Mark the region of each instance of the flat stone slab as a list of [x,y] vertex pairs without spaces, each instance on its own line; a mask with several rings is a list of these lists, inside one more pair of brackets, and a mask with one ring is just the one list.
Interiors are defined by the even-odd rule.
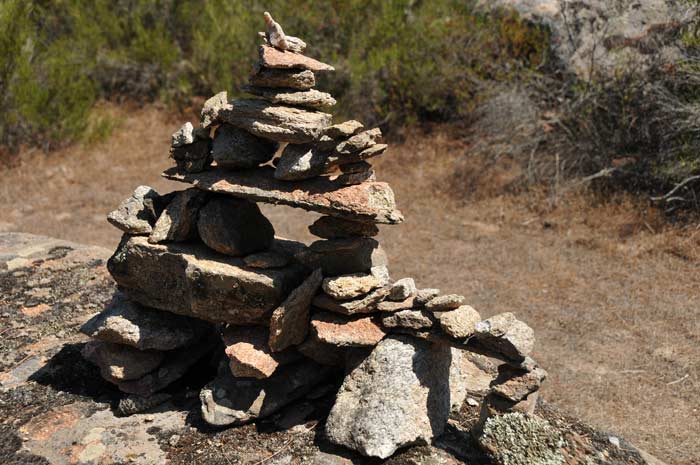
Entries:
[[370,182],[349,186],[343,186],[325,177],[321,177],[297,182],[286,182],[274,178],[274,168],[263,167],[252,170],[233,171],[216,168],[198,173],[186,173],[173,166],[162,174],[166,179],[189,183],[202,190],[226,194],[259,202],[285,205],[347,219],[384,224],[397,224],[403,222],[403,215],[396,208],[393,191],[386,182]]
[[300,54],[287,51],[282,51],[267,45],[262,45],[259,49],[260,64],[266,68],[281,69],[287,69],[292,68],[309,70],[314,72],[333,71],[334,67],[309,57]]

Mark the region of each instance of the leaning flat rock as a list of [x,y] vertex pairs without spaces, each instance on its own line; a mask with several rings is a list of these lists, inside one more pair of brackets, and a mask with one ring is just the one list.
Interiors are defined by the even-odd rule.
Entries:
[[83,357],[99,367],[102,375],[106,380],[115,383],[121,381],[136,379],[153,370],[160,365],[164,358],[164,352],[151,350],[142,351],[129,346],[93,340],[88,342],[83,348],[82,353]]
[[287,51],[282,51],[267,45],[263,45],[259,47],[260,64],[266,68],[281,69],[297,68],[309,70],[314,72],[333,71],[334,67],[311,58],[300,54]]
[[271,102],[287,105],[307,107],[317,109],[321,109],[333,106],[338,102],[328,93],[313,89],[302,91],[291,89],[265,88],[250,86],[243,86],[242,90],[253,95],[261,97]]
[[361,237],[372,237],[377,235],[379,231],[377,226],[373,223],[348,220],[340,218],[336,218],[331,216],[323,216],[308,227],[309,231],[315,236],[327,239],[347,238],[360,236]]
[[117,293],[104,311],[96,315],[85,323],[81,328],[81,332],[95,339],[102,341],[131,346],[141,350],[170,350],[190,344],[194,342],[210,329],[207,323],[168,312],[147,308],[129,300],[121,293]]
[[314,314],[310,324],[312,337],[321,342],[338,347],[370,347],[375,346],[386,334],[373,318],[369,317],[350,318],[331,313],[322,312]]
[[212,157],[218,166],[234,169],[254,168],[272,159],[278,147],[277,143],[254,135],[242,129],[227,124],[223,124],[217,128],[212,145]]
[[307,90],[313,88],[316,82],[314,73],[308,70],[288,69],[278,69],[260,68],[257,72],[250,76],[249,82],[251,86],[267,88],[289,88],[299,90]]
[[300,286],[293,290],[285,300],[273,313],[270,320],[270,328],[269,347],[276,352],[281,351],[293,345],[297,345],[303,342],[307,335],[311,301],[321,285],[323,275],[321,269],[316,269]]
[[182,241],[196,237],[196,220],[199,209],[205,201],[206,195],[197,189],[191,188],[177,193],[172,200],[163,211],[157,221],[148,239],[150,243],[157,243],[167,241]]
[[521,361],[530,354],[534,347],[535,339],[533,330],[528,325],[521,321],[517,320],[514,314],[509,312],[496,315],[475,325],[476,339],[489,348],[512,360]]
[[229,102],[230,106],[218,112],[218,118],[222,121],[245,130],[257,136],[280,142],[299,143],[311,142],[318,138],[324,129],[330,125],[332,118],[330,114],[317,111],[313,111],[271,103],[261,99],[237,99]]
[[376,267],[387,265],[388,260],[384,251],[375,239],[363,237],[344,239],[332,239],[315,241],[306,249],[295,255],[296,259],[307,266],[313,268],[321,267],[326,276],[334,276],[367,272]]
[[387,183],[374,182],[351,186],[342,186],[324,177],[320,177],[309,180],[291,183],[274,179],[274,167],[261,167],[254,170],[233,171],[214,169],[198,173],[187,173],[171,167],[162,174],[169,179],[192,184],[197,188],[208,191],[227,194],[259,202],[287,205],[346,219],[375,223],[395,224],[403,222],[403,216],[396,208],[393,192]]
[[222,337],[225,347],[225,352],[229,359],[229,367],[233,375],[237,377],[248,377],[260,379],[269,378],[280,365],[287,364],[299,359],[299,354],[289,351],[273,353],[268,345],[269,333],[268,329],[260,326],[230,326],[225,329]]
[[126,233],[131,234],[150,234],[159,214],[162,209],[161,202],[161,198],[157,192],[148,186],[139,186],[134,191],[130,197],[122,202],[118,208],[108,214],[107,219],[114,226]]
[[346,315],[351,315],[367,313],[375,313],[378,303],[382,301],[389,294],[389,289],[385,287],[381,287],[358,299],[341,301],[336,300],[326,294],[320,294],[313,299],[313,305],[319,308]]
[[364,128],[364,125],[358,121],[354,120],[351,120],[328,127],[324,132],[324,135],[330,138],[335,140],[339,139],[348,138],[356,134]]
[[115,280],[130,298],[144,305],[210,321],[238,324],[257,324],[266,322],[272,311],[299,282],[304,273],[303,267],[297,265],[265,270],[246,267],[242,259],[219,254],[200,244],[176,243],[165,245],[150,244],[144,237],[125,237],[108,263],[108,268]]
[[262,380],[252,380],[248,378],[239,378],[232,375],[227,364],[220,365],[217,377],[203,388],[200,394],[202,416],[207,423],[216,426],[239,425],[261,418],[268,417],[295,400],[302,397],[331,374],[333,370],[308,360],[281,367],[272,377]]
[[450,379],[452,354],[449,347],[429,344],[409,337],[393,336],[380,342],[369,356],[345,378],[326,423],[326,435],[331,442],[353,449],[367,456],[386,458],[393,454],[398,448],[415,443],[430,443],[431,439],[443,433],[451,408]]

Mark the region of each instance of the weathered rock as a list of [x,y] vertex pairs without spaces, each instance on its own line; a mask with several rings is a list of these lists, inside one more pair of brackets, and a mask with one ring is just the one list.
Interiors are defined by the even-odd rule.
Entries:
[[172,135],[171,140],[171,147],[179,147],[193,143],[195,139],[194,132],[194,127],[190,122],[186,122]]
[[232,106],[228,100],[227,91],[222,91],[207,100],[204,104],[200,116],[200,124],[201,128],[208,128],[214,124],[221,122],[219,115],[223,110],[231,111]]
[[432,316],[429,312],[418,310],[409,309],[407,310],[402,310],[383,316],[381,321],[383,326],[390,329],[397,328],[403,328],[417,330],[427,329],[433,326],[433,320]]
[[206,245],[214,250],[227,255],[236,256],[243,256],[256,252],[269,249],[274,238],[274,229],[271,223],[261,212],[256,203],[243,199],[239,199],[228,196],[219,195],[211,198],[200,210],[197,222],[197,229],[202,240]]
[[283,268],[264,270],[253,270],[245,266],[242,259],[221,255],[200,244],[180,244],[156,245],[148,243],[144,237],[123,237],[115,253],[108,263],[108,268],[115,280],[130,298],[144,305],[210,321],[237,324],[255,324],[266,323],[272,311],[299,282],[304,273],[303,267],[293,264]]
[[436,297],[440,294],[440,290],[433,288],[427,288],[425,289],[421,289],[417,291],[416,296],[415,302],[415,306],[419,307],[424,306],[430,301]]
[[308,70],[288,69],[280,69],[258,68],[254,74],[250,76],[249,82],[251,86],[267,88],[287,88],[301,90],[308,90],[315,86],[316,82],[314,73]]
[[395,301],[402,301],[407,299],[411,296],[415,294],[417,290],[413,278],[403,278],[396,281],[391,287],[388,299]]
[[354,120],[350,120],[348,121],[330,126],[323,132],[323,135],[335,140],[348,138],[356,134],[364,128],[364,125],[358,121]]
[[326,294],[320,294],[313,299],[313,305],[319,308],[346,315],[350,315],[370,313],[376,312],[377,305],[388,295],[388,288],[382,287],[373,291],[368,294],[357,299],[341,301],[336,300]]
[[348,174],[365,173],[372,171],[372,165],[365,161],[361,161],[356,163],[350,163],[344,164],[339,166],[340,171],[344,174]]
[[269,44],[281,50],[288,50],[289,47],[287,43],[286,36],[282,28],[272,17],[269,12],[264,12],[264,18],[266,25],[266,37]]
[[283,151],[275,167],[274,177],[280,180],[293,181],[313,178],[322,174],[325,170],[328,157],[328,153],[319,151],[309,144],[289,144]]
[[514,368],[504,364],[499,367],[499,375],[494,381],[492,387],[492,392],[499,396],[514,402],[519,402],[523,400],[532,393],[538,391],[542,383],[547,378],[547,373],[544,369],[537,367],[530,371],[525,371]]
[[272,159],[278,147],[277,143],[256,136],[242,129],[226,124],[221,124],[216,131],[212,146],[212,158],[218,165],[226,168],[239,169],[253,168],[269,161]]
[[361,152],[375,145],[382,136],[381,130],[378,128],[374,128],[374,129],[363,131],[338,144],[335,151],[341,155],[348,155]]
[[451,407],[449,383],[450,376],[451,352],[447,346],[433,345],[407,337],[393,336],[382,340],[364,361],[347,376],[340,390],[326,423],[326,435],[331,442],[353,449],[364,455],[385,458],[393,454],[399,448],[414,443],[428,443],[444,430]]
[[242,90],[246,92],[263,98],[271,102],[280,104],[305,107],[316,109],[322,109],[334,106],[337,102],[329,93],[323,92],[313,89],[302,91],[293,89],[275,88],[268,88],[249,86],[243,86]]
[[356,274],[343,275],[324,279],[322,285],[324,292],[335,299],[342,300],[352,299],[366,294],[381,285],[380,281],[371,274],[355,273]]
[[122,202],[118,208],[108,214],[107,218],[110,223],[127,234],[150,234],[157,219],[163,207],[160,195],[150,187],[142,185],[136,188],[130,197]]
[[194,187],[177,193],[172,200],[165,208],[158,219],[148,239],[149,242],[154,244],[167,241],[184,241],[196,237],[196,220],[198,215],[199,209],[204,203],[207,195]]
[[325,276],[335,276],[369,271],[373,267],[387,265],[387,258],[384,251],[375,239],[363,237],[354,237],[356,238],[322,240],[313,242],[308,248],[295,256],[297,260],[311,268],[322,268]]
[[329,164],[333,166],[337,165],[342,166],[346,164],[352,164],[354,165],[361,162],[381,155],[385,152],[388,147],[386,144],[376,144],[362,151],[344,155],[334,155],[329,158]]
[[[303,53],[306,48],[307,44],[301,39],[293,36],[285,35],[285,39],[287,46],[286,50],[296,53]],[[269,40],[266,32],[258,32],[259,36],[264,39],[264,43],[267,45],[272,45]]]
[[377,226],[373,223],[348,220],[329,216],[323,216],[315,221],[308,229],[315,236],[328,239],[336,239],[356,237],[372,237],[377,235],[379,231]]
[[465,299],[464,296],[453,294],[443,295],[435,297],[426,303],[425,306],[426,310],[433,312],[438,312],[456,309],[462,305]]
[[219,368],[218,376],[200,391],[200,398],[202,405],[202,416],[207,423],[216,426],[222,426],[243,424],[258,419],[268,417],[295,400],[302,397],[331,374],[332,370],[307,360],[281,367],[272,377],[262,380],[252,380],[248,378],[239,378],[232,375],[226,364],[222,364]]
[[261,99],[237,99],[230,102],[230,108],[223,109],[217,114],[220,120],[245,130],[257,136],[276,141],[301,144],[311,142],[320,136],[321,132],[330,125],[332,118],[330,114],[270,103]]
[[415,296],[412,296],[402,301],[392,301],[388,300],[381,302],[377,305],[377,310],[381,312],[396,312],[402,310],[411,309],[415,307]]
[[286,205],[320,213],[357,221],[392,224],[401,223],[404,217],[396,208],[393,192],[387,183],[376,182],[344,187],[323,177],[292,183],[281,181],[274,179],[274,169],[270,167],[262,167],[255,170],[237,171],[211,170],[200,173],[187,173],[174,169],[166,170],[163,175],[169,179],[193,184],[200,189],[208,191],[227,194],[255,201]]
[[506,312],[492,317],[476,324],[475,328],[477,340],[485,346],[510,359],[517,361],[523,359],[531,353],[535,343],[534,332],[528,325],[518,320],[512,313]]
[[152,396],[146,397],[135,395],[129,395],[119,400],[117,410],[121,416],[128,416],[147,411],[168,401],[172,398],[172,394],[162,393],[157,393]]
[[376,176],[374,170],[369,170],[371,171],[352,173],[342,174],[337,177],[335,181],[343,185],[356,185],[361,184],[367,182],[372,182],[376,181]]
[[444,312],[437,315],[441,327],[445,333],[454,338],[459,339],[465,339],[471,336],[475,333],[475,325],[481,321],[481,315],[473,308],[467,305],[463,305],[454,310]]
[[192,144],[184,145],[176,147],[171,147],[170,152],[170,157],[174,160],[179,168],[187,172],[194,173],[202,171],[212,163],[211,148],[212,142],[210,138],[196,139]]
[[224,330],[223,339],[226,354],[229,359],[229,367],[233,375],[237,377],[248,377],[260,379],[269,378],[280,365],[288,364],[299,359],[300,355],[294,351],[272,352],[268,344],[269,332],[267,328],[256,326],[229,326]]
[[164,352],[152,350],[142,351],[129,346],[93,340],[88,342],[83,348],[82,354],[85,359],[98,366],[103,377],[108,381],[115,383],[139,378],[158,367],[164,359]]
[[97,340],[119,344],[128,345],[140,350],[156,350],[165,351],[188,345],[196,341],[204,334],[210,330],[210,326],[202,321],[181,316],[168,312],[147,308],[129,300],[121,293],[117,293],[104,311],[94,316],[81,327],[81,332]]
[[491,384],[497,376],[497,367],[486,357],[475,354],[467,350],[451,347],[452,363],[450,376],[451,398],[453,410],[459,410],[468,395],[486,396],[491,389]]
[[309,70],[314,72],[333,71],[334,67],[311,58],[297,53],[293,53],[289,51],[281,51],[271,46],[263,45],[259,49],[259,56],[261,65],[267,68],[282,69],[296,68]]
[[280,268],[289,264],[292,258],[287,255],[271,251],[266,252],[261,252],[249,255],[243,259],[246,266],[265,269],[276,268]]
[[269,347],[276,352],[281,351],[293,345],[297,345],[303,342],[306,337],[308,330],[310,307],[313,298],[322,283],[323,275],[321,269],[316,269],[300,286],[293,290],[281,305],[274,311],[270,320],[270,326]]
[[331,313],[321,312],[313,315],[310,325],[312,337],[321,342],[338,347],[371,347],[376,345],[386,334],[373,318],[369,317],[350,318]]

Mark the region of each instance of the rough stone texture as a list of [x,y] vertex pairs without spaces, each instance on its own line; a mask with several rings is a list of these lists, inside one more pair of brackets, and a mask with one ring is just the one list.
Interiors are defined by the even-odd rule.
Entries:
[[321,269],[316,269],[299,287],[292,291],[282,304],[274,311],[270,320],[270,328],[269,345],[272,351],[281,351],[293,345],[297,345],[303,342],[307,334],[311,301],[321,285],[323,275]]
[[350,315],[368,313],[372,313],[376,311],[377,304],[383,300],[388,295],[388,288],[381,287],[360,298],[351,300],[339,301],[325,294],[320,294],[313,299],[313,305],[319,308],[346,315]]
[[292,259],[287,255],[271,251],[266,252],[260,252],[246,256],[243,260],[246,266],[265,269],[276,268],[281,268],[289,264]]
[[309,360],[307,360],[281,367],[276,374],[269,378],[255,381],[248,378],[238,378],[232,375],[226,364],[220,365],[218,375],[215,379],[204,387],[200,393],[202,416],[207,423],[216,426],[239,425],[261,418],[268,417],[293,401],[302,397],[316,385],[324,380],[332,371]]
[[268,328],[249,326],[230,326],[225,329],[222,337],[225,347],[225,353],[229,359],[229,367],[233,375],[237,377],[248,377],[260,379],[269,378],[280,365],[288,364],[295,361],[300,357],[297,353],[289,351],[273,353],[268,345],[269,333]]
[[377,310],[383,312],[396,312],[402,310],[411,309],[415,307],[415,296],[412,296],[402,301],[392,301],[388,300],[381,302],[377,305]]
[[230,102],[230,108],[223,109],[217,114],[220,120],[245,130],[257,136],[280,142],[303,143],[311,142],[320,136],[321,132],[330,125],[332,118],[330,114],[270,103],[261,99],[237,99]]
[[283,151],[275,167],[274,177],[279,180],[294,181],[314,178],[320,175],[325,171],[329,153],[316,150],[311,144],[289,144]]
[[337,347],[370,347],[375,345],[384,338],[385,333],[373,318],[369,317],[350,318],[331,313],[321,312],[313,315],[310,325],[312,337],[323,343],[330,344]]
[[128,345],[140,350],[170,350],[190,344],[197,340],[205,333],[210,330],[210,325],[198,320],[189,318],[158,310],[147,308],[129,300],[121,293],[117,293],[104,311],[94,316],[81,327],[81,332],[93,338],[106,342]]
[[177,193],[172,200],[165,208],[158,219],[147,241],[154,244],[166,241],[184,241],[192,238],[196,236],[196,221],[199,210],[206,198],[206,194],[196,188],[191,188]]
[[227,91],[223,91],[206,100],[200,114],[200,126],[203,128],[208,128],[214,124],[221,122],[219,115],[223,110],[230,110],[232,107],[228,100]]
[[475,325],[481,321],[481,315],[469,305],[463,305],[454,310],[444,312],[437,315],[442,330],[450,336],[457,339],[465,339],[471,336],[475,333]]
[[436,297],[440,294],[440,290],[435,288],[427,288],[418,290],[416,294],[415,305],[419,307],[424,306],[430,301]]
[[375,145],[382,136],[381,130],[378,128],[374,128],[374,129],[363,131],[338,144],[336,148],[336,153],[343,155],[349,155],[363,151]]
[[210,198],[200,210],[197,222],[197,228],[202,241],[210,248],[221,253],[232,256],[242,256],[269,249],[274,239],[274,229],[271,223],[261,212],[256,203],[243,199],[239,199],[228,196],[219,195]]
[[373,172],[372,165],[365,161],[359,161],[361,162],[343,164],[339,166],[340,171],[344,174],[351,174],[362,173]]
[[209,136],[209,131],[202,128],[194,128],[190,122],[186,122],[171,136],[171,147],[180,147],[194,143],[198,139],[207,139]]
[[158,406],[168,401],[172,398],[172,395],[165,393],[158,393],[148,397],[144,397],[136,395],[129,395],[121,399],[120,400],[117,409],[120,415],[127,416],[132,415],[146,411]]
[[279,69],[259,68],[254,74],[250,76],[249,82],[251,86],[267,88],[287,88],[299,90],[307,90],[313,88],[316,84],[314,72],[308,70],[288,69]]
[[324,279],[322,286],[325,293],[334,298],[340,300],[352,299],[366,294],[381,285],[380,281],[371,274],[355,273],[356,274],[343,275]]
[[139,378],[158,367],[164,359],[164,352],[150,350],[142,351],[129,346],[99,341],[89,341],[83,348],[82,353],[85,358],[99,367],[102,375],[106,380],[115,383]]
[[299,265],[291,265],[283,268],[266,270],[253,270],[245,266],[242,260],[215,253],[203,245],[193,244],[182,245],[178,244],[160,245],[149,244],[143,237],[124,237],[108,264],[109,271],[130,298],[144,305],[210,321],[238,324],[257,324],[266,322],[272,311],[297,284],[304,271]]
[[544,369],[537,367],[530,371],[519,370],[504,364],[499,367],[499,374],[493,383],[492,392],[499,396],[515,402],[520,402],[533,392],[537,391],[542,383],[547,378],[547,373]]
[[334,443],[356,450],[364,455],[385,458],[393,454],[398,448],[415,443],[430,443],[431,439],[444,431],[451,406],[449,383],[451,359],[450,349],[443,346],[434,346],[408,337],[395,336],[385,339],[376,346],[371,355],[349,374],[343,383],[326,423],[326,436]]
[[194,173],[202,171],[212,163],[211,150],[212,141],[208,138],[196,139],[192,144],[184,145],[170,148],[170,157],[175,161],[177,166],[184,171]]
[[270,161],[273,157],[278,147],[277,143],[256,136],[242,129],[226,124],[222,124],[216,130],[212,145],[212,157],[218,166],[234,169],[238,169],[253,168]]
[[160,195],[151,187],[142,185],[136,188],[130,197],[122,202],[118,208],[108,214],[107,219],[113,225],[124,232],[130,234],[150,234],[159,214],[163,207]]
[[426,310],[434,312],[438,312],[456,309],[462,305],[465,299],[464,296],[453,294],[443,295],[435,297],[426,303],[425,306]]
[[300,54],[287,51],[281,51],[267,45],[262,45],[259,49],[260,64],[266,68],[281,69],[297,68],[309,70],[314,72],[333,71],[334,67],[311,58]]
[[510,359],[516,360],[521,360],[530,354],[534,346],[535,341],[534,332],[530,327],[516,318],[514,314],[507,312],[492,317],[476,324],[475,328],[477,340],[489,348],[497,352]]
[[383,326],[390,329],[397,328],[402,328],[418,330],[429,328],[433,326],[433,322],[432,315],[426,311],[409,309],[407,310],[402,310],[383,316],[381,321]]
[[264,18],[266,25],[266,30],[265,35],[267,40],[269,44],[281,50],[287,50],[289,47],[287,43],[286,36],[280,24],[275,21],[272,17],[269,12],[264,12]]
[[416,293],[417,289],[413,278],[403,278],[396,281],[391,287],[388,299],[395,301],[403,301],[407,299]]
[[348,138],[356,134],[364,128],[364,126],[361,122],[354,120],[351,120],[341,123],[330,126],[324,131],[323,135],[335,140]]
[[243,86],[242,90],[253,95],[261,97],[273,103],[296,106],[306,107],[314,109],[322,109],[334,106],[337,102],[329,93],[323,92],[313,89],[303,91],[292,89],[268,88],[249,86]]
[[358,237],[345,239],[330,239],[313,242],[309,247],[295,256],[300,262],[312,268],[321,267],[325,276],[334,276],[367,272],[374,267],[387,265],[387,256],[377,241],[371,238]]
[[339,175],[335,181],[343,185],[356,185],[361,184],[367,182],[372,182],[376,181],[376,176],[373,170],[362,172],[346,173]]
[[327,239],[338,239],[356,237],[372,237],[377,235],[379,231],[378,227],[373,223],[348,220],[329,216],[323,216],[315,221],[313,224],[308,227],[309,231],[315,236]]
[[243,171],[210,170],[200,173],[186,173],[174,168],[165,171],[164,176],[169,179],[192,184],[202,190],[228,194],[254,201],[286,205],[346,219],[376,223],[395,224],[403,222],[403,216],[396,208],[393,192],[387,183],[376,182],[344,187],[324,177],[320,177],[305,181],[290,183],[274,179],[274,169],[270,167],[262,167],[255,170]]
[[[330,163],[341,166],[348,164],[356,164],[369,159],[382,155],[389,146],[385,144],[375,144],[367,149],[349,154],[341,155],[335,155],[330,159]],[[354,137],[361,136],[360,135]]]

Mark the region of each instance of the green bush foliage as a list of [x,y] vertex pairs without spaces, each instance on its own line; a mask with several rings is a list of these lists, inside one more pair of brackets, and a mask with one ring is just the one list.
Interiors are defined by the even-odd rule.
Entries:
[[235,94],[238,87],[245,82],[256,58],[257,31],[262,30],[262,12],[268,8],[288,33],[303,38],[310,46],[308,53],[334,65],[338,71],[322,79],[320,84],[340,100],[339,113],[364,118],[368,123],[393,125],[430,120],[461,120],[469,114],[485,80],[520,80],[546,61],[547,31],[525,24],[512,14],[484,15],[476,12],[472,1],[456,0],[333,0],[321,3],[308,0],[271,0],[267,2],[232,0],[5,0],[0,3],[0,100],[0,145],[13,148],[23,143],[48,146],[76,140],[87,127],[90,110],[99,99],[128,98],[143,102],[157,100],[185,106],[193,95],[208,96],[223,89]]

